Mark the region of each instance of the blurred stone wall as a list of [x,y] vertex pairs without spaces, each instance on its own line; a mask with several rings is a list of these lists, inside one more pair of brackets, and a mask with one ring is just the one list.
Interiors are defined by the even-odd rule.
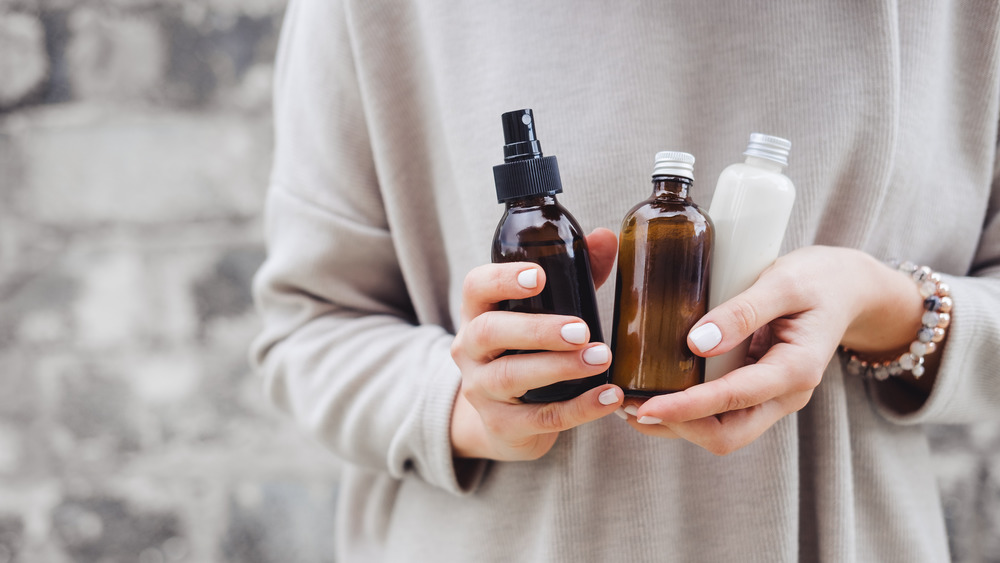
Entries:
[[[249,278],[263,259],[261,207],[271,155],[270,82],[283,0],[0,0],[0,563],[330,562],[336,467],[329,456],[303,438],[265,404],[246,363],[246,346],[259,327],[250,302]],[[954,556],[961,562],[1000,561],[1000,433],[995,425],[931,428]]]
[[248,373],[247,346],[259,326],[251,305],[249,279],[263,259],[261,209],[271,156],[270,93],[273,59],[284,6],[283,0],[0,0],[0,563],[332,562],[332,528],[336,467],[330,456],[305,440],[263,401],[259,382]]

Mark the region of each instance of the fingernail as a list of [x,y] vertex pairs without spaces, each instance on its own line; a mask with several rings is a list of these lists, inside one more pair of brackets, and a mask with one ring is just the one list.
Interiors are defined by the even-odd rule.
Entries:
[[623,410],[629,415],[635,416],[637,412],[638,408],[637,406],[633,405],[629,405],[623,408]]
[[525,270],[519,273],[517,277],[518,284],[527,289],[533,289],[537,287],[537,269],[533,268],[531,269]]
[[614,411],[617,416],[623,420],[627,420],[628,419],[628,415],[624,412],[624,409],[620,408]]
[[705,353],[717,346],[722,341],[722,335],[720,329],[713,323],[706,323],[693,330],[689,335],[692,342],[699,352]]
[[617,395],[614,389],[608,389],[599,394],[598,398],[600,403],[604,405],[608,405],[616,403],[618,399]]
[[662,420],[658,418],[650,416],[643,416],[638,418],[637,422],[641,424],[650,425],[654,425],[662,423]]
[[610,352],[607,346],[601,343],[600,345],[594,346],[587,349],[583,352],[583,358],[585,362],[591,365],[601,365],[607,362],[610,356]]
[[572,344],[583,344],[587,342],[587,332],[588,326],[584,323],[571,323],[563,326],[560,331],[563,339]]

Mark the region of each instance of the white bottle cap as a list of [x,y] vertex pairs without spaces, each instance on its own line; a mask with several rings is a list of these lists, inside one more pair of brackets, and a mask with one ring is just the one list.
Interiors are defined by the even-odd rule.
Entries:
[[788,162],[787,158],[790,150],[791,144],[789,140],[782,138],[759,133],[751,133],[748,145],[744,155],[758,157],[773,161],[783,166],[787,166]]
[[685,177],[693,180],[693,166],[695,162],[695,157],[689,153],[672,151],[661,151],[656,154],[652,176],[674,176]]

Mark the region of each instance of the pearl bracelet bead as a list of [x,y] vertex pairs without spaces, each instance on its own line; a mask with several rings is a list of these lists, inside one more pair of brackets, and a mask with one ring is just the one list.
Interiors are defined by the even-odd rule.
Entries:
[[858,354],[842,347],[846,359],[846,368],[849,373],[883,381],[892,376],[898,376],[905,372],[909,372],[917,379],[925,373],[925,356],[934,353],[945,337],[947,328],[950,324],[953,305],[949,286],[943,282],[941,276],[926,266],[918,266],[910,262],[902,262],[894,265],[898,270],[908,275],[913,279],[922,298],[925,311],[921,319],[921,326],[908,350],[897,358],[878,361],[871,361],[860,358]]

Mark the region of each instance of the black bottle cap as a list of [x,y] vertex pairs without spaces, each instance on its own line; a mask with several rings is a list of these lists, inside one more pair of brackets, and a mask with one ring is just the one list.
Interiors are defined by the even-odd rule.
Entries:
[[557,160],[554,156],[544,157],[536,133],[533,114],[531,108],[504,113],[501,117],[505,141],[504,152],[504,164],[493,167],[498,201],[503,202],[513,199],[541,195],[551,195],[562,192]]

